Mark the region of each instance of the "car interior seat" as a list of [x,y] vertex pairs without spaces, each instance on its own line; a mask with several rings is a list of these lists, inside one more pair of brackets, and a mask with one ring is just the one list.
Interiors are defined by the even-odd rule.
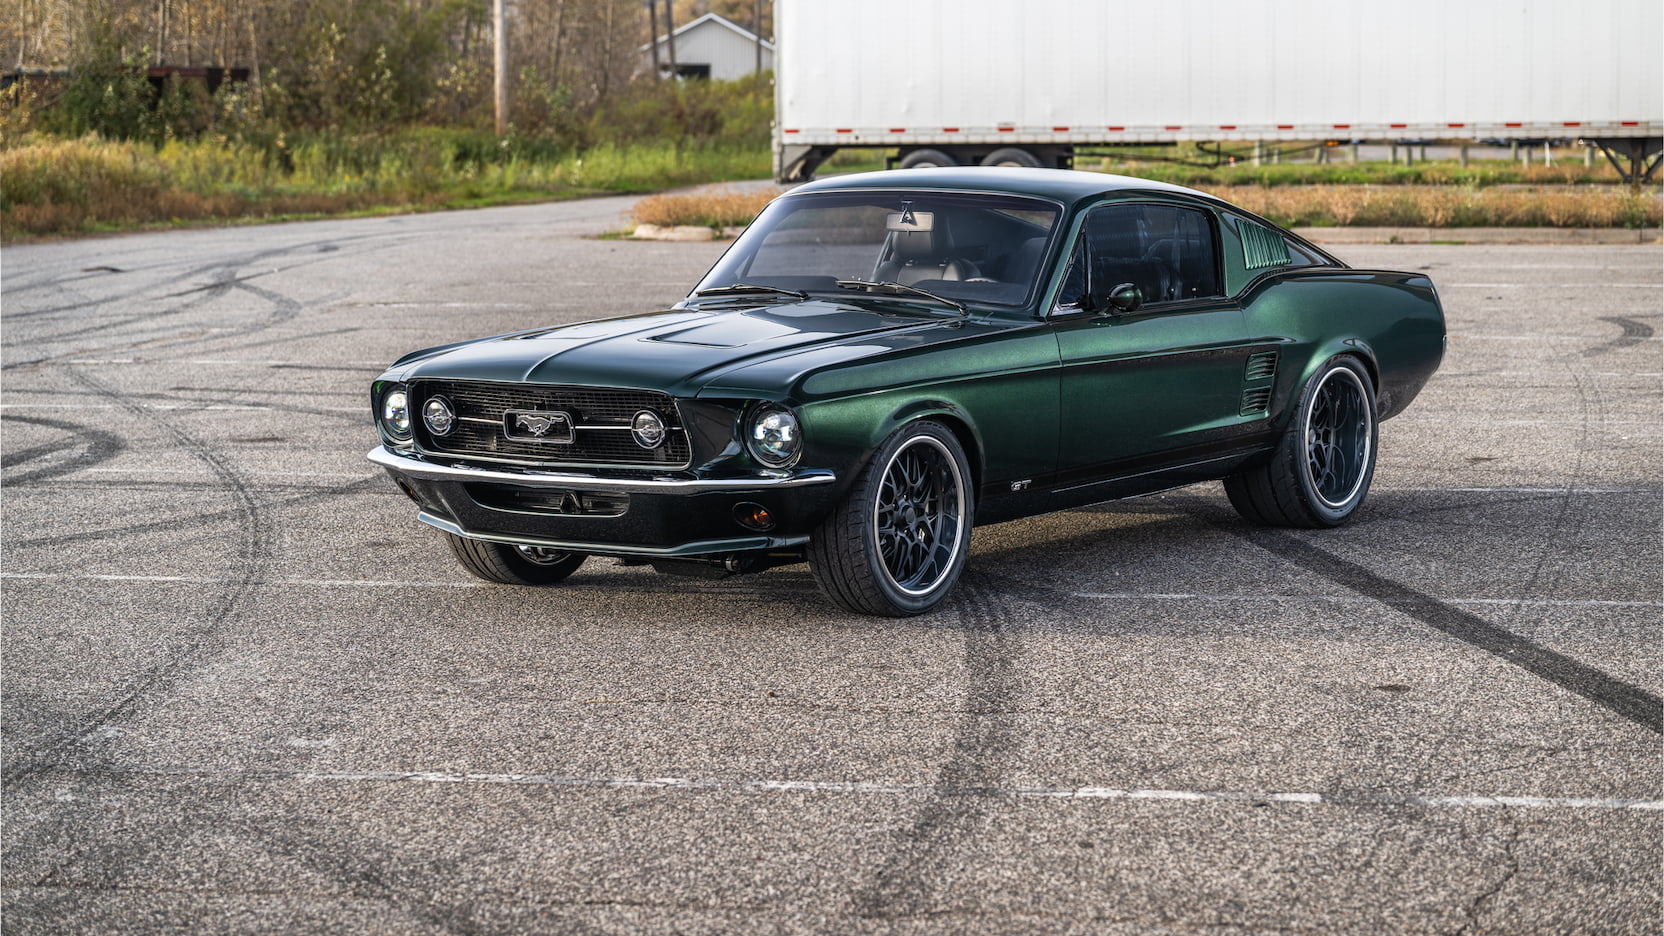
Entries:
[[948,239],[944,218],[938,215],[936,230],[893,232],[889,235],[889,248],[886,259],[879,264],[874,276],[877,281],[891,281],[907,285],[929,280],[966,280],[980,275],[973,264],[968,260],[947,256]]

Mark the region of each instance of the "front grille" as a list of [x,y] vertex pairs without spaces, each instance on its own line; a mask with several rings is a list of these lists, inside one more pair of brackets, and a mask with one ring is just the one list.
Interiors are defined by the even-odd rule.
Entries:
[[[640,390],[461,381],[421,380],[411,382],[410,399],[418,446],[431,453],[549,467],[623,465],[672,469],[683,468],[690,462],[689,441],[672,398],[662,393]],[[570,445],[508,437],[504,429],[504,414],[510,410],[566,413],[575,427]],[[659,414],[670,429],[664,443],[654,449],[643,449],[634,440],[630,427],[634,415],[647,408]],[[456,425],[446,436],[434,436],[420,418],[427,400],[436,394],[448,399],[456,411]]]

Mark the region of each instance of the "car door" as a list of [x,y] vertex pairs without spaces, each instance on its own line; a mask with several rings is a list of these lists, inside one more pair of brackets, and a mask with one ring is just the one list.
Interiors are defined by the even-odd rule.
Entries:
[[[1059,488],[1140,474],[1175,465],[1203,461],[1230,447],[1240,416],[1248,348],[1240,306],[1224,294],[1215,216],[1200,206],[1155,201],[1110,203],[1090,209],[1079,228],[1069,270],[1054,304],[1052,318],[1061,356]],[[1123,285],[1132,285],[1139,300],[1133,308],[1116,308],[1109,295]]]

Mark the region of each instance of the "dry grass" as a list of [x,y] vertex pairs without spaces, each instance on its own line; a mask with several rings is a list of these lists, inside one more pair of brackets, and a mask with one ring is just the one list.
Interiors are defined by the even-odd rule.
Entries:
[[[599,147],[579,155],[482,163],[461,158],[458,142],[426,132],[399,137],[309,141],[294,145],[279,156],[231,141],[170,142],[160,147],[23,133],[0,136],[0,242],[27,236],[208,220],[347,213],[381,209],[406,210],[556,197],[577,192],[641,190],[717,178],[755,177],[765,171],[767,156],[726,151]],[[1283,224],[1293,226],[1534,227],[1658,227],[1663,220],[1656,188],[1642,193],[1611,185],[1353,184],[1280,185],[1259,183],[1204,186],[1216,194]],[[780,191],[772,188],[738,190],[726,188],[644,198],[634,211],[636,223],[725,227],[745,225]]]
[[[1364,185],[1242,186],[1211,187],[1210,193],[1286,226],[1518,227],[1599,228],[1659,227],[1664,218],[1658,194],[1608,186],[1476,188],[1468,186]],[[637,224],[709,226],[719,228],[746,224],[781,191],[774,189],[739,192],[725,188],[686,194],[664,194],[641,199],[632,216]]]
[[1610,186],[1477,188],[1464,186],[1426,186],[1315,185],[1309,186],[1227,186],[1210,188],[1210,193],[1286,226],[1519,227],[1598,228],[1658,227],[1664,219],[1664,204],[1655,192],[1637,192]]
[[0,242],[24,237],[209,220],[352,213],[373,210],[413,210],[547,199],[601,191],[637,191],[723,179],[752,178],[767,171],[768,154],[728,148],[598,147],[579,154],[507,155],[490,162],[469,158],[464,142],[443,134],[413,131],[403,135],[311,139],[268,150],[232,141],[171,141],[159,147],[143,143],[105,141],[94,136],[69,140],[36,133],[0,134]]
[[711,227],[716,229],[747,225],[771,201],[783,192],[782,188],[770,188],[738,191],[725,187],[682,194],[660,194],[641,199],[634,208],[632,216],[635,223],[665,226],[691,225]]

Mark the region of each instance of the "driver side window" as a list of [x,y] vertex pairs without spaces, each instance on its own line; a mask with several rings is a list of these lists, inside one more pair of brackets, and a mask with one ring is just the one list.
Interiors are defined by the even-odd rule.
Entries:
[[1087,216],[1059,297],[1058,306],[1080,306],[1089,284],[1097,301],[1120,284],[1130,284],[1139,290],[1144,304],[1178,302],[1221,295],[1213,229],[1203,210],[1163,204],[1116,204],[1093,209]]

